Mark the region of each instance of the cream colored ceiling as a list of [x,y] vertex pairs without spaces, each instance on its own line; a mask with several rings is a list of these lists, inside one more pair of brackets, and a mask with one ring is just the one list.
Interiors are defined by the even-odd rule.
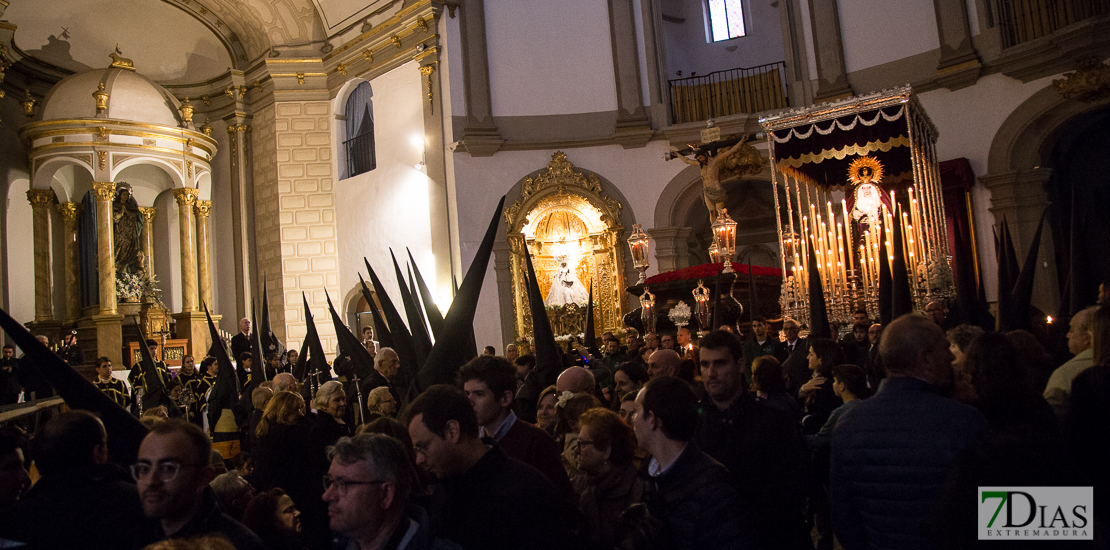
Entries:
[[141,73],[162,84],[173,84],[199,82],[224,73],[234,64],[227,46],[209,28],[185,11],[160,0],[12,0],[3,15],[5,19],[17,26],[14,38],[15,45],[26,54],[64,69],[76,72],[108,66],[111,62],[108,56],[118,44],[126,57],[133,59]]
[[[15,43],[26,54],[68,70],[76,72],[108,66],[108,56],[118,43],[125,56],[134,60],[139,71],[161,84],[189,84],[211,79],[233,68],[243,70],[265,56],[294,57],[319,57],[326,43],[325,25],[313,0],[9,0],[11,5],[1,12],[4,19],[16,25]],[[338,8],[347,9],[359,2],[392,3],[399,0],[336,0]],[[332,13],[337,13],[330,0],[319,0]]]

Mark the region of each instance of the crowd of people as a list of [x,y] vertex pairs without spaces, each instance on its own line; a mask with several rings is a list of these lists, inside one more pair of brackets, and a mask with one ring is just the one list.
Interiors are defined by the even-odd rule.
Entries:
[[[113,375],[111,360],[98,358],[96,387],[142,419],[148,430],[133,464],[113,463],[110,451],[117,437],[99,416],[77,409],[59,414],[28,435],[13,423],[0,432],[0,544],[45,548],[426,549],[833,549],[835,540],[845,549],[965,548],[977,544],[977,486],[1094,486],[1096,501],[1105,502],[1110,473],[1110,305],[1090,307],[1072,317],[1068,341],[1073,358],[1055,369],[1045,366],[1049,354],[1024,332],[998,333],[964,325],[948,327],[944,304],[930,304],[927,315],[909,314],[881,327],[860,310],[842,340],[803,337],[798,322],[784,318],[780,336],[767,319],[755,317],[745,339],[732,327],[700,332],[603,334],[597,348],[572,342],[554,384],[536,392],[537,359],[528,340],[508,345],[502,355],[490,346],[459,369],[456,384],[431,386],[412,398],[393,386],[401,359],[364,332],[363,344],[373,357],[373,372],[357,372],[343,356],[331,364],[336,380],[298,379],[291,374],[298,357],[281,354],[264,356],[263,382],[249,380],[254,356],[237,339],[232,341],[240,395],[229,416],[207,410],[220,368],[215,358],[187,359],[175,373],[161,362],[131,371],[130,386],[139,390],[157,372],[174,404],[147,406]],[[1069,541],[1069,548],[1108,547],[1106,516],[1091,517],[1094,541]],[[9,345],[0,364],[6,374],[21,370]],[[219,436],[221,424],[235,432],[232,442]]]

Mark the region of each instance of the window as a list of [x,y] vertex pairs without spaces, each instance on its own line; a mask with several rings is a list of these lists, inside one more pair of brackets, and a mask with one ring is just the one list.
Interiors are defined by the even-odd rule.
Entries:
[[711,41],[717,42],[739,37],[745,36],[746,32],[742,6],[742,0],[708,0],[708,18]]
[[348,98],[346,106],[346,138],[344,145],[346,156],[345,174],[344,178],[358,175],[373,170],[376,166],[373,117],[372,110],[372,89],[367,81],[357,86]]

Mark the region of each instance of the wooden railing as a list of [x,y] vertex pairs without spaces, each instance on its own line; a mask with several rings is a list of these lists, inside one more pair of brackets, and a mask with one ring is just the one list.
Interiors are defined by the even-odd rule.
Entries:
[[709,118],[744,113],[755,113],[787,107],[787,98],[783,76],[785,69],[784,61],[750,68],[740,68],[714,72],[706,75],[679,79],[669,81],[672,121],[676,124],[708,120]]
[[1110,14],[1110,0],[993,0],[992,5],[996,19],[1000,28],[1003,45],[1006,48],[1046,36],[1064,27],[1093,17]]

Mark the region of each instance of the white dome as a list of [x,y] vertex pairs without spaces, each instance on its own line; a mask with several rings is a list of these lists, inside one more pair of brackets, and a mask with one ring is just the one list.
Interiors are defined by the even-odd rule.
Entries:
[[92,94],[98,90],[99,83],[103,83],[109,96],[106,118],[175,127],[180,125],[178,106],[179,102],[166,90],[152,81],[130,70],[117,68],[91,70],[66,77],[51,89],[43,100],[42,121],[70,119],[81,119],[96,118],[96,101]]

